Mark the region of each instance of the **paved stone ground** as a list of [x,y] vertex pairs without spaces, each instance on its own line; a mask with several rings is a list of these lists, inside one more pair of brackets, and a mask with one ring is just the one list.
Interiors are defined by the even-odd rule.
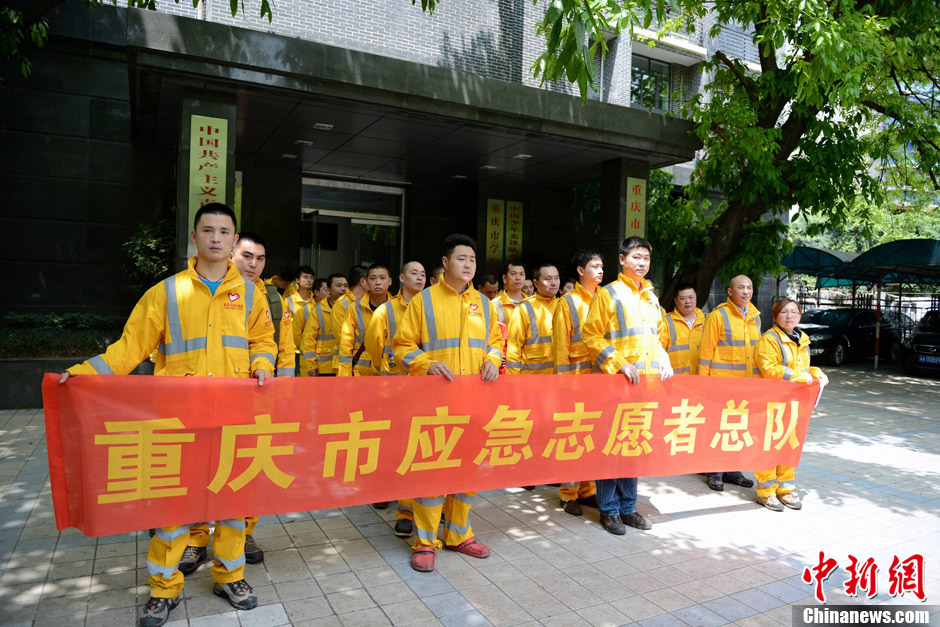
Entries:
[[[805,503],[804,510],[773,513],[755,505],[753,491],[730,486],[722,494],[709,491],[700,476],[649,478],[640,481],[640,510],[656,523],[651,532],[630,530],[621,538],[603,532],[592,509],[579,519],[559,509],[556,488],[543,487],[533,492],[511,489],[481,493],[471,515],[477,535],[494,549],[489,560],[477,560],[441,551],[434,574],[420,574],[409,569],[409,545],[392,535],[393,510],[379,512],[365,506],[262,518],[255,535],[266,552],[265,562],[246,569],[262,605],[250,612],[237,612],[212,593],[208,563],[187,579],[183,603],[172,612],[170,625],[212,626],[341,625],[565,625],[790,625],[792,604],[814,603],[811,586],[801,582],[802,567],[817,563],[819,550],[846,566],[848,554],[874,557],[880,567],[878,603],[917,603],[909,594],[902,598],[887,597],[888,571],[892,556],[925,555],[927,603],[940,604],[940,381],[904,377],[890,370],[875,375],[869,363],[830,370],[831,384],[814,417],[796,481]],[[23,625],[133,625],[147,596],[147,532],[95,539],[71,530],[57,533],[53,520],[41,410],[0,411],[0,623]],[[830,604],[856,602],[842,592],[842,567],[826,581]]]

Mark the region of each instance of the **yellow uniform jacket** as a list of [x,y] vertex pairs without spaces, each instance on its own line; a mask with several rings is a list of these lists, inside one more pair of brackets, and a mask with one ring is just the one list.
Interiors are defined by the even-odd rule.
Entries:
[[394,357],[392,342],[407,306],[401,292],[374,311],[366,329],[365,340],[366,351],[371,357],[373,367],[379,366],[379,374],[384,376],[405,374]]
[[782,330],[775,325],[772,329],[762,335],[755,348],[755,359],[763,378],[768,378],[807,383],[822,376],[822,372],[819,368],[810,366],[810,359],[809,350],[810,340],[805,332],[800,331],[800,340],[798,344]]
[[513,313],[522,301],[513,301],[509,296],[505,290],[499,292],[497,296],[492,300],[497,315],[498,321],[508,326],[511,320]]
[[750,303],[745,317],[730,299],[725,303],[718,305],[705,319],[699,354],[699,374],[705,376],[746,377],[760,377],[760,372],[754,359],[754,347],[760,337],[760,311]]
[[292,326],[295,345],[297,352],[301,354],[301,372],[305,374],[310,367],[300,350],[304,328],[311,312],[315,304],[312,298],[304,300],[301,296],[298,290],[284,299],[292,316]]
[[[287,300],[281,295],[281,319],[274,324],[280,324],[280,331],[278,335],[276,377],[293,377],[295,372],[295,338],[293,330],[293,316],[287,305]],[[266,293],[265,283],[258,278],[254,283],[260,292]],[[270,309],[266,300],[265,306]]]
[[333,370],[338,372],[339,360],[339,338],[348,313],[349,306],[356,301],[355,295],[350,289],[345,294],[334,302],[332,306],[332,328],[337,341],[334,347],[332,365]]
[[308,370],[314,370],[323,375],[334,374],[333,355],[338,343],[333,330],[332,307],[328,299],[322,299],[314,308],[304,330],[301,348],[303,357],[306,361]]
[[233,263],[229,262],[225,277],[213,296],[194,270],[196,258],[192,257],[186,269],[150,288],[136,305],[125,326],[122,336],[103,353],[69,369],[70,374],[128,374],[157,349],[154,369],[160,374],[170,376],[202,376],[249,377],[256,370],[263,370],[269,374],[274,373],[277,348],[273,340],[273,326],[264,290],[244,280]]
[[498,327],[493,304],[470,285],[459,295],[446,281],[442,280],[412,298],[402,317],[397,334],[393,340],[393,350],[396,362],[411,375],[426,375],[431,362],[441,362],[447,365],[455,375],[479,375],[484,361],[489,361],[499,369],[502,359],[502,337]]
[[675,310],[664,316],[664,324],[660,333],[660,342],[669,355],[671,365],[675,374],[699,374],[699,351],[704,327],[705,315],[697,306],[694,311],[695,319],[691,326],[679,312]]
[[370,300],[370,296],[368,292],[350,306],[347,311],[347,315],[340,334],[337,376],[370,376],[378,374],[377,369],[373,368],[372,358],[367,349],[363,348],[355,367],[355,374],[353,370],[353,361],[355,356],[365,344],[365,333],[373,314],[373,310]]
[[587,347],[583,340],[582,327],[587,315],[593,295],[586,290],[581,284],[577,283],[575,289],[559,299],[553,318],[553,352],[554,372],[560,374],[590,374],[593,370]]
[[510,320],[506,360],[506,374],[552,374],[554,366],[552,355],[552,322],[558,299],[553,296],[546,298],[536,294],[522,301]]
[[617,280],[599,289],[593,298],[582,329],[582,334],[593,364],[604,373],[617,373],[627,363],[633,364],[641,374],[658,374],[661,361],[668,360],[668,355],[659,342],[659,333],[662,323],[661,308],[653,292],[653,284],[643,278],[640,287],[621,273]]

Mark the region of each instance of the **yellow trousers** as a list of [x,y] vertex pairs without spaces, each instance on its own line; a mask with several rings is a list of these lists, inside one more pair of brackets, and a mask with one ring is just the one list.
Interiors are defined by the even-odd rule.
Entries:
[[[209,543],[209,527],[208,523],[193,524],[190,530],[189,546],[198,547],[206,547]],[[246,536],[252,534],[259,517],[253,516],[244,518],[246,524],[245,531]]]
[[444,496],[424,497],[414,499],[413,511],[416,533],[413,548],[429,547],[442,548],[442,543],[437,537],[437,530],[443,518],[444,530],[444,543],[449,546],[456,546],[473,537],[473,533],[468,516],[477,492],[470,492]]
[[779,495],[788,494],[793,492],[795,488],[795,467],[780,465],[772,469],[760,471],[755,471],[755,477],[757,484],[756,488],[758,497],[767,497],[774,494]]
[[562,483],[560,487],[560,500],[567,501],[575,500],[579,498],[588,498],[596,493],[596,486],[594,481],[583,481],[581,482],[570,482]]
[[396,519],[400,520],[404,519],[414,521],[414,509],[415,499],[399,499],[397,503]]
[[[192,524],[157,529],[150,542],[147,563],[152,597],[161,598],[174,598],[179,596],[184,584],[184,577],[177,567],[182,555],[190,541],[190,529]],[[215,559],[211,570],[214,581],[218,583],[230,583],[244,579],[244,568],[245,518],[217,521],[213,538],[213,551]]]

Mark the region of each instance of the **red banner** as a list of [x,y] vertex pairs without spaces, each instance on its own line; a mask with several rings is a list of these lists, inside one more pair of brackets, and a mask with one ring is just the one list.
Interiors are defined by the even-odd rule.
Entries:
[[331,508],[411,497],[588,479],[676,475],[707,471],[764,469],[780,464],[797,466],[818,386],[778,381],[677,376],[666,382],[646,376],[639,386],[630,386],[622,376],[593,375],[583,376],[543,375],[504,377],[487,385],[477,377],[457,377],[452,384],[440,377],[285,378],[267,381],[261,388],[251,379],[124,376],[78,376],[59,386],[57,375],[47,374],[43,384],[47,442],[57,528],[76,527],[90,537],[200,521]]

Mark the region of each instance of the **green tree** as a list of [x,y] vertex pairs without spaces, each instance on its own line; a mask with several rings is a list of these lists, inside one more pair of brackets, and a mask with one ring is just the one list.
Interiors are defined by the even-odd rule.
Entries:
[[[940,190],[940,133],[936,113],[936,94],[940,93],[940,7],[932,0],[551,0],[537,30],[545,36],[546,48],[532,69],[545,83],[563,78],[578,85],[583,99],[595,82],[595,53],[605,53],[608,33],[633,35],[634,28],[658,28],[661,36],[681,28],[691,32],[708,15],[717,19],[707,36],[717,39],[726,24],[746,25],[760,56],[760,73],[718,48],[702,67],[711,76],[703,93],[695,95],[681,113],[691,120],[704,149],[689,183],[668,211],[658,211],[658,220],[673,210],[694,212],[706,233],[688,244],[693,249],[677,257],[679,264],[665,286],[664,299],[670,299],[678,282],[691,281],[704,301],[714,277],[744,272],[754,277],[779,270],[779,250],[787,248],[787,229],[779,219],[796,205],[803,216],[815,219],[823,230],[846,224],[857,197],[876,205],[884,201],[887,182],[872,169],[872,163],[891,163],[893,177],[910,178],[908,171],[917,170],[926,189]],[[713,206],[706,202],[715,189],[725,200]],[[435,0],[421,1],[426,10],[434,10]],[[898,147],[903,147],[908,157],[898,159]]]
[[[7,6],[0,7],[0,55],[18,65],[23,76],[28,77],[32,70],[28,55],[29,46],[42,47],[46,42],[48,35],[48,25],[43,16],[66,0],[36,0],[29,8],[23,11],[17,10]],[[156,10],[157,4],[156,0],[127,0],[128,8]],[[118,0],[82,0],[87,8],[97,9],[109,1],[113,6],[118,6]],[[271,21],[272,15],[269,0],[261,0],[260,15]],[[230,7],[233,17],[240,11],[245,12],[244,0],[230,0]],[[202,0],[193,0],[193,7],[196,8]],[[174,0],[178,5],[181,0]]]

